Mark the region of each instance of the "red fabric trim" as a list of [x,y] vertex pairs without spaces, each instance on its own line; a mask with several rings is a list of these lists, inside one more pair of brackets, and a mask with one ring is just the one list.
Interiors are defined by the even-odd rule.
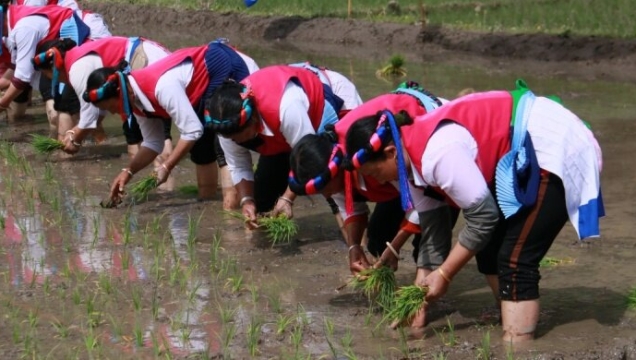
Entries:
[[420,225],[409,222],[407,219],[404,219],[401,224],[400,226],[400,230],[415,234],[419,234],[421,231]]
[[13,78],[12,76],[11,82],[17,89],[22,91],[27,89],[28,88],[30,84],[19,79],[14,76]]
[[361,214],[359,215],[355,215],[351,216],[346,219],[345,218],[344,224],[345,226],[352,223],[359,222],[367,222],[368,218],[367,214]]

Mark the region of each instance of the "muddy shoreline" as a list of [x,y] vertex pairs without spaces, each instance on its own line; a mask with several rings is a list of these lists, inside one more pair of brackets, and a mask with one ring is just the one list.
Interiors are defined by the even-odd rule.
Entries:
[[242,45],[272,48],[291,48],[303,53],[317,53],[325,55],[352,58],[375,58],[384,60],[395,53],[404,54],[408,59],[423,61],[442,61],[451,63],[495,67],[505,66],[515,69],[545,74],[557,74],[592,80],[597,79],[636,82],[636,40],[586,36],[531,34],[480,33],[461,31],[435,26],[422,27],[418,25],[383,23],[333,18],[313,18],[270,16],[251,16],[244,14],[169,9],[155,6],[89,2],[86,7],[105,16],[114,34],[138,35],[178,41],[186,37],[199,37],[203,41],[222,36]]

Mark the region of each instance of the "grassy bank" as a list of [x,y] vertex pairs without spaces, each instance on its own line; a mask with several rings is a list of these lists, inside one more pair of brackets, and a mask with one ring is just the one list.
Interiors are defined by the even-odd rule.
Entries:
[[154,4],[195,9],[208,9],[218,11],[243,12],[261,15],[298,15],[306,17],[330,17],[367,19],[381,21],[420,24],[424,22],[430,25],[440,24],[457,28],[480,31],[503,31],[517,33],[536,33],[596,35],[627,38],[636,36],[636,23],[631,19],[636,12],[636,0],[484,0],[480,1],[466,0],[395,0],[397,7],[387,5],[390,0],[351,0],[351,9],[347,0],[261,0],[248,10],[240,0],[127,0],[127,2],[137,4]]

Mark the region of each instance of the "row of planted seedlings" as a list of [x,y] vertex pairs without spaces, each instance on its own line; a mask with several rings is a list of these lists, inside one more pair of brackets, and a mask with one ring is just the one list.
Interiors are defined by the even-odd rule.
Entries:
[[[145,228],[139,229],[133,207],[116,213],[94,212],[92,219],[82,219],[78,216],[88,204],[86,188],[65,188],[59,185],[51,163],[45,162],[42,179],[38,179],[26,158],[18,153],[14,145],[3,143],[0,155],[11,168],[9,176],[3,177],[4,186],[9,188],[10,201],[24,199],[30,215],[47,217],[43,223],[63,234],[61,247],[53,250],[67,255],[55,276],[45,276],[42,283],[34,282],[28,285],[34,301],[23,304],[23,309],[12,311],[11,321],[15,334],[26,334],[21,337],[15,336],[15,346],[24,345],[23,355],[41,357],[45,352],[37,344],[52,338],[59,339],[58,346],[47,346],[46,356],[71,358],[100,357],[114,352],[135,353],[151,347],[155,355],[170,357],[172,351],[189,351],[189,338],[192,334],[191,312],[217,312],[224,326],[213,336],[227,358],[237,349],[231,350],[232,341],[242,332],[251,355],[258,356],[261,331],[261,326],[276,322],[276,334],[283,336],[287,328],[294,325],[289,338],[296,357],[301,357],[302,332],[307,320],[300,309],[295,316],[282,312],[278,295],[270,294],[265,297],[271,306],[273,319],[268,319],[267,314],[255,313],[248,323],[239,325],[227,316],[234,310],[223,311],[224,305],[192,308],[204,283],[214,289],[217,304],[221,305],[224,293],[251,293],[254,303],[258,298],[256,286],[243,283],[236,258],[219,256],[220,236],[215,236],[212,242],[209,263],[202,262],[196,254],[196,234],[201,217],[189,217],[185,252],[188,256],[182,256],[172,243],[172,236],[164,227],[164,215],[158,215],[147,221]],[[123,270],[118,276],[111,273],[95,271],[84,272],[76,270],[70,259],[80,246],[87,246],[91,249],[105,247],[117,256]],[[140,249],[150,254],[153,260],[145,281],[133,284],[124,277],[125,270],[135,266],[131,250]],[[296,229],[293,223],[272,220],[266,227],[274,242],[288,241]],[[117,235],[120,240],[106,239],[98,230],[100,221],[118,216],[122,219],[109,219],[108,227],[121,229]],[[73,238],[68,230],[77,227],[79,221],[93,221],[93,234],[82,234],[83,239]],[[186,298],[188,305],[168,315],[163,304]],[[13,190],[14,176],[33,179],[33,184],[20,181],[22,194]],[[14,308],[15,300],[10,294],[3,299],[9,308]],[[159,331],[165,324],[169,325],[171,336]],[[73,200],[63,198],[63,192],[73,192]],[[197,277],[208,267],[210,276]],[[46,247],[46,238],[41,236],[42,248]],[[210,355],[211,351],[202,351],[201,356]],[[180,344],[169,344],[179,337]],[[55,214],[58,218],[49,218],[46,214]],[[23,329],[25,323],[34,329]],[[111,343],[119,344],[114,347],[106,346]],[[37,304],[48,304],[44,308]],[[76,344],[81,340],[82,346]]]

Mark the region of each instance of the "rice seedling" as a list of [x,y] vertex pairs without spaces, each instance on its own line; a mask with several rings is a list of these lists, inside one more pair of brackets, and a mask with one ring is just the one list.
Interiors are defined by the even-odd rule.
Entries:
[[72,298],[73,302],[75,305],[79,305],[81,302],[81,296],[79,287],[75,287],[72,293]]
[[0,228],[1,230],[5,230],[6,223],[4,222],[6,221],[4,216],[0,215]]
[[50,294],[51,287],[50,282],[50,277],[47,276],[44,281],[43,284],[43,289],[45,294],[48,295]]
[[211,246],[210,255],[210,260],[211,266],[215,266],[216,262],[217,263],[219,252],[221,248],[221,239],[220,232],[217,231],[213,237]]
[[484,335],[482,339],[480,347],[477,350],[477,359],[480,360],[490,360],[491,358],[490,334],[490,331],[487,331]]
[[353,341],[353,336],[350,329],[348,328],[347,327],[345,334],[341,337],[340,341],[343,348],[347,349],[351,348]]
[[139,312],[141,309],[141,292],[137,286],[133,286],[132,291],[132,297],[133,307],[136,312]]
[[223,327],[222,333],[220,337],[222,348],[223,355],[222,359],[227,359],[231,358],[230,347],[231,343],[235,336],[236,332],[236,325],[233,323],[225,323]]
[[433,355],[433,359],[436,360],[447,360],[447,356],[445,352],[444,351],[440,351],[440,352]]
[[92,328],[88,328],[90,329],[85,333],[84,338],[84,343],[87,350],[91,355],[93,351],[93,350],[97,348],[98,346],[98,340],[96,336],[94,334]]
[[140,180],[132,184],[130,188],[130,195],[138,201],[143,200],[147,200],[149,193],[153,190],[159,185],[158,182],[157,174],[153,172]]
[[[439,332],[435,330],[434,331],[436,334],[440,339],[445,346],[454,347],[457,343],[457,338],[454,330],[454,326],[449,317],[447,317],[447,324],[448,326],[444,328]],[[448,335],[446,335],[446,331],[448,331]]]
[[348,348],[344,350],[344,357],[350,360],[357,360],[357,357],[354,352],[352,348]]
[[376,75],[377,77],[385,79],[396,79],[404,77],[407,73],[404,67],[405,60],[403,56],[396,54],[389,59],[389,63],[380,69],[377,70]]
[[117,339],[121,337],[123,333],[122,325],[119,323],[110,314],[108,315],[109,319],[110,326],[112,329],[113,336]]
[[66,338],[70,335],[70,331],[69,327],[65,325],[60,321],[56,319],[56,320],[52,321],[51,324],[55,329],[57,333],[57,337],[62,338]]
[[293,322],[294,321],[294,317],[293,315],[289,315],[279,314],[277,319],[276,322],[276,335],[280,336],[281,335],[282,335]]
[[628,308],[633,310],[636,309],[636,286],[629,291],[629,292],[627,296],[627,306]]
[[50,138],[50,137],[37,134],[29,134],[32,138],[31,144],[33,147],[36,153],[41,154],[48,154],[56,150],[64,149],[64,143],[58,140]]
[[188,214],[188,228],[187,245],[188,251],[192,258],[194,258],[195,243],[197,238],[197,232],[201,220],[203,215],[203,211],[197,219]]
[[22,340],[21,335],[22,334],[22,330],[21,329],[17,323],[14,323],[12,329],[12,339],[15,345],[19,344]]
[[575,259],[566,257],[566,258],[561,259],[552,257],[544,257],[540,262],[539,266],[544,268],[548,268],[557,266],[561,265],[572,264],[575,262]]
[[247,289],[250,293],[252,302],[256,307],[259,297],[258,287],[254,284],[253,283],[246,286]]
[[268,296],[267,294],[267,299],[269,306],[270,310],[274,313],[279,314],[282,312],[282,307],[280,294],[276,290],[272,289],[270,289]]
[[49,163],[48,162],[44,164],[44,180],[47,185],[52,185],[55,181],[55,177],[53,171],[53,166]]
[[359,276],[355,277],[352,281],[352,285],[355,290],[362,291],[368,298],[371,302],[375,301],[383,309],[388,309],[392,303],[395,293],[396,283],[394,271],[386,266],[381,266],[383,267],[366,269],[360,272]]
[[37,309],[33,311],[29,311],[28,316],[28,321],[29,325],[32,329],[36,327],[37,327],[39,320],[38,315],[38,311]]
[[157,288],[155,286],[153,296],[151,300],[151,312],[153,320],[157,320],[158,319],[159,311],[159,306]]
[[297,306],[297,322],[300,326],[304,327],[308,325],[309,325],[309,318],[306,312],[302,303],[298,303]]
[[262,323],[258,318],[253,316],[251,319],[247,329],[247,343],[250,355],[253,357],[258,353],[258,345],[260,340]]
[[303,326],[297,324],[290,335],[290,340],[295,352],[295,358],[299,358],[298,357],[300,346],[301,342],[302,344],[303,334]]
[[198,194],[198,189],[196,185],[186,185],[182,186],[177,189],[179,193],[180,193],[187,196],[197,196]]
[[144,345],[144,341],[143,330],[139,322],[137,321],[136,320],[133,330],[133,336],[135,345],[139,348],[143,347]]
[[425,299],[427,288],[414,285],[410,285],[402,287],[397,290],[391,306],[389,310],[385,315],[381,323],[396,321],[401,322],[412,318],[426,303]]
[[229,288],[232,293],[236,293],[240,291],[243,285],[243,277],[242,275],[239,275],[228,278],[226,282],[226,287]]
[[333,343],[334,325],[333,321],[326,317],[324,318],[323,318],[325,334],[325,337],[333,358],[337,360],[338,356],[337,351]]
[[237,308],[232,308],[228,305],[229,306],[225,307],[220,303],[217,303],[218,310],[219,312],[219,316],[222,323],[222,324],[226,324],[233,321],[235,315],[237,311]]

